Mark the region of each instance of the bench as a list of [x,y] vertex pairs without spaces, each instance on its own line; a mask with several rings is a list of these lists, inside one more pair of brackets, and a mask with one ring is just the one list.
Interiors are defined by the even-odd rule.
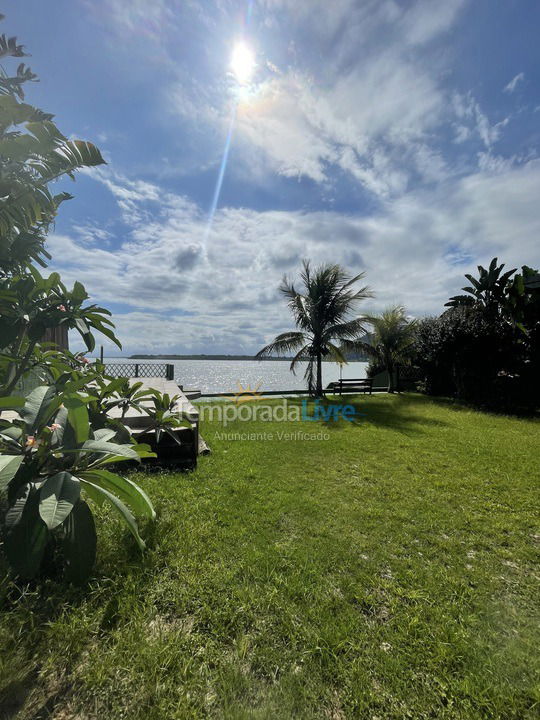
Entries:
[[343,391],[350,392],[362,392],[372,394],[373,384],[373,378],[352,379],[348,378],[331,383],[330,384],[328,389],[332,389],[334,393],[342,395]]

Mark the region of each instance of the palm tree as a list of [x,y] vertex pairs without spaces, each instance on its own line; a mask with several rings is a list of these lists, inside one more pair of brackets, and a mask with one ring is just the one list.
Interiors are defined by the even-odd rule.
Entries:
[[416,326],[416,321],[409,321],[406,316],[404,307],[396,306],[385,310],[378,316],[366,316],[365,321],[372,326],[372,331],[366,340],[345,343],[343,350],[351,349],[363,351],[373,358],[387,370],[389,377],[388,392],[393,393],[395,389],[394,382],[394,374],[398,366],[409,362]]
[[355,304],[373,295],[367,285],[356,290],[352,286],[364,277],[364,272],[352,277],[341,266],[334,264],[323,265],[312,270],[309,261],[304,260],[301,274],[302,292],[299,292],[291,281],[284,277],[280,286],[280,290],[286,298],[293,315],[298,330],[280,334],[273,341],[258,352],[256,358],[295,353],[290,366],[293,373],[299,361],[308,361],[305,375],[310,393],[320,398],[323,394],[322,381],[322,358],[329,355],[339,362],[347,362],[339,346],[365,332],[362,318],[351,317]]

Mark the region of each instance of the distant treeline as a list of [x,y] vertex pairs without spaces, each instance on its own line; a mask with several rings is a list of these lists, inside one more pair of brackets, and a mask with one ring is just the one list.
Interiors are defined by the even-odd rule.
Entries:
[[[127,359],[140,360],[213,360],[236,360],[245,361],[254,359],[253,355],[220,355],[198,354],[162,354],[158,355],[146,354],[133,354]],[[273,361],[290,361],[294,358],[290,357],[269,357],[260,359],[262,362],[270,360]],[[367,361],[367,357],[360,354],[355,354],[348,357],[348,361]],[[334,362],[332,359],[327,361]]]

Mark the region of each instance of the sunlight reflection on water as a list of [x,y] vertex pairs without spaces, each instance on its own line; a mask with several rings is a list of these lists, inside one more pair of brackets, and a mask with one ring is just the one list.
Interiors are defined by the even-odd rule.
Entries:
[[[236,391],[240,382],[244,388],[249,385],[253,390],[260,382],[260,390],[287,390],[302,389],[306,386],[303,377],[305,365],[300,363],[294,376],[289,369],[289,362],[284,361],[194,360],[128,360],[117,358],[104,359],[106,363],[122,362],[156,363],[170,362],[175,366],[175,380],[186,389],[199,389],[204,392],[227,392]],[[362,378],[366,376],[367,362],[352,362],[343,367],[343,378]],[[334,363],[324,362],[323,367],[323,385],[339,379],[339,366]]]

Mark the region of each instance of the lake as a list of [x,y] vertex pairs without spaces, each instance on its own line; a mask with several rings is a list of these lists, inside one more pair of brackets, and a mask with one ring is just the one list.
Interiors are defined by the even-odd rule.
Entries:
[[[104,358],[106,364],[120,363],[161,364],[168,362],[175,366],[175,380],[186,389],[200,389],[203,393],[216,392],[234,392],[238,390],[238,382],[244,387],[250,386],[252,390],[260,384],[259,390],[289,390],[302,389],[307,387],[303,378],[305,364],[299,364],[295,376],[289,371],[289,362],[281,361],[231,360],[130,360],[119,358]],[[366,378],[367,362],[351,362],[343,367],[342,378]],[[340,374],[339,367],[336,363],[323,362],[323,387],[333,381],[339,380]]]

